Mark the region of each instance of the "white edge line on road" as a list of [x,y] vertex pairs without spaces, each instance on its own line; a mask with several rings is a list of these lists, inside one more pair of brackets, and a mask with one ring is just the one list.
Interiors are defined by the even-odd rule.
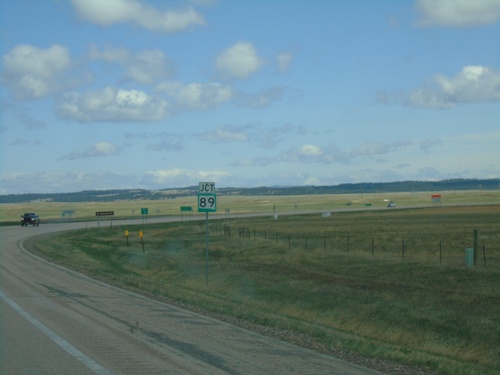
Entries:
[[0,298],[10,305],[12,308],[26,319],[44,334],[72,356],[97,374],[100,375],[113,375],[113,373],[109,371],[94,361],[51,330],[32,316],[8,297],[4,293],[0,291]]

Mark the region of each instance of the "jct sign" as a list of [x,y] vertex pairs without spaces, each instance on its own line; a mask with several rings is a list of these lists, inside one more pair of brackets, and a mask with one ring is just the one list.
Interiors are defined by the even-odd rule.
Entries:
[[215,183],[213,182],[199,182],[198,205],[198,212],[216,212],[216,204]]
[[215,183],[213,182],[200,182],[199,185],[199,193],[215,193]]

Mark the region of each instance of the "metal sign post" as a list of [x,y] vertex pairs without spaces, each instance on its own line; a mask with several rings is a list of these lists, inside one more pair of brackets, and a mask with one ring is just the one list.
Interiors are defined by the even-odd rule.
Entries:
[[208,284],[208,212],[216,212],[216,205],[215,182],[199,182],[198,207],[198,212],[205,212],[206,214],[205,218],[206,236],[206,246],[205,250],[206,266],[206,284]]
[[111,216],[110,223],[110,227],[112,227],[112,216],[114,216],[114,211],[98,211],[94,213],[98,218],[98,229],[100,226],[100,217],[103,216]]
[[206,247],[205,251],[206,269],[206,285],[208,285],[208,240],[209,242],[208,235],[208,212],[206,212],[205,226],[206,228]]
[[141,208],[142,223],[147,223],[148,212],[148,208]]
[[181,206],[180,208],[181,214],[181,218],[183,222],[184,211],[185,212],[189,212],[190,216],[190,220],[191,218],[192,207],[190,206]]

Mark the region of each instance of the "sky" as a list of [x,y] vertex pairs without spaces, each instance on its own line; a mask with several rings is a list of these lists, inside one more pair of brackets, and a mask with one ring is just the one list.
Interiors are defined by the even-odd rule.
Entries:
[[216,187],[335,185],[345,183],[500,177],[500,0],[170,0],[4,0],[0,4],[0,194],[76,192],[84,190],[119,189],[159,189],[192,186],[205,181],[215,182]]

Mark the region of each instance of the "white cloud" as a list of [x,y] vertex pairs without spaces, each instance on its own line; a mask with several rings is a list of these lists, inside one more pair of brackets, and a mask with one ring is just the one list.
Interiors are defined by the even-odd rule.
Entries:
[[308,177],[307,179],[303,181],[303,185],[317,186],[320,185],[320,182],[318,178],[312,177]]
[[281,73],[287,71],[293,59],[293,55],[291,53],[287,52],[286,53],[282,53],[278,55],[277,62],[278,69]]
[[169,33],[181,31],[192,26],[201,25],[205,25],[205,21],[202,15],[191,7],[180,10],[173,10],[161,11],[140,1],[132,0],[71,0],[81,18],[103,26],[108,26],[118,23],[131,23],[149,30],[157,32]]
[[107,142],[101,142],[96,144],[95,144],[86,150],[82,152],[76,151],[66,155],[60,157],[58,160],[68,160],[85,159],[89,158],[109,156],[116,155],[120,152],[119,148],[112,144]]
[[163,100],[149,95],[142,91],[136,90],[125,90],[108,87],[100,91],[87,92],[83,94],[75,92],[65,94],[56,106],[56,112],[62,118],[82,122],[96,122],[100,121],[119,122],[142,122],[159,121],[163,119],[167,116],[168,104]]
[[230,47],[223,51],[216,59],[216,68],[224,75],[234,78],[244,79],[255,73],[263,65],[263,61],[257,54],[255,47],[250,43],[241,42]]
[[164,79],[172,74],[173,69],[162,50],[157,49],[153,50],[144,50],[134,54],[127,49],[122,47],[112,47],[108,46],[100,52],[96,45],[92,45],[89,53],[89,57],[94,60],[100,60],[112,63],[117,63],[125,67],[124,77],[145,84],[150,84],[162,79]]
[[182,109],[187,109],[204,110],[213,108],[220,104],[225,102],[231,99],[233,95],[233,91],[230,87],[222,85],[218,83],[192,83],[185,85],[179,82],[169,82],[163,82],[156,86],[156,91],[165,93],[170,96],[173,101]]
[[[138,178],[134,176],[112,172],[95,173],[77,172],[45,171],[47,172],[34,172],[30,173],[22,172],[13,172],[0,176],[0,194],[7,194],[43,193],[66,192],[89,190],[114,189],[118,186],[123,189],[130,188],[138,188],[139,182]],[[36,181],[36,186],[31,182]]]
[[342,150],[334,144],[330,144],[324,147],[311,144],[305,144],[299,147],[286,150],[275,156],[260,156],[253,159],[247,159],[232,163],[233,166],[265,166],[277,163],[318,164],[323,164],[327,165],[335,163],[339,164],[350,165],[359,164],[360,161],[365,161],[381,155],[389,155],[398,153],[403,148],[410,146],[412,143],[405,141],[396,141],[391,143],[377,142],[366,142],[349,151]]
[[329,152],[329,150],[325,150],[321,147],[316,145],[309,144],[305,144],[297,148],[290,149],[283,152],[279,155],[273,158],[258,158],[259,163],[263,163],[268,164],[277,162],[296,163],[330,163],[332,160],[332,156]]
[[443,108],[442,109],[450,108],[462,103],[469,103],[485,101],[492,101],[496,102],[500,101],[500,72],[493,69],[481,66],[465,66],[459,74],[451,78],[446,77],[440,74],[433,76],[425,87],[419,88],[413,91],[407,100],[408,105],[420,107]]
[[136,56],[131,66],[127,69],[126,76],[141,83],[150,84],[159,79],[164,78],[170,75],[172,69],[167,65],[164,53],[159,50],[152,50],[150,51],[144,51]]
[[500,2],[497,0],[417,0],[416,5],[416,10],[421,14],[416,24],[420,26],[433,26],[458,27],[464,27],[491,24],[500,21]]
[[208,180],[216,182],[222,178],[231,175],[225,171],[210,170],[204,171],[196,171],[180,168],[171,168],[173,169],[168,169],[148,171],[146,175],[142,180],[150,184],[168,186],[189,186],[198,184],[199,181],[204,180]]
[[116,47],[106,46],[101,52],[96,44],[91,44],[89,54],[89,58],[95,60],[103,60],[107,62],[111,62],[111,63],[115,62],[124,64],[129,62],[131,58],[131,52],[127,49],[123,47]]
[[302,155],[316,157],[323,155],[323,150],[318,146],[307,144],[308,145],[303,145],[300,149],[299,153]]
[[3,67],[2,81],[10,88],[17,99],[40,99],[66,88],[64,82],[64,75],[71,65],[71,61],[67,48],[56,44],[46,49],[36,47],[29,45],[18,45],[3,57]]

